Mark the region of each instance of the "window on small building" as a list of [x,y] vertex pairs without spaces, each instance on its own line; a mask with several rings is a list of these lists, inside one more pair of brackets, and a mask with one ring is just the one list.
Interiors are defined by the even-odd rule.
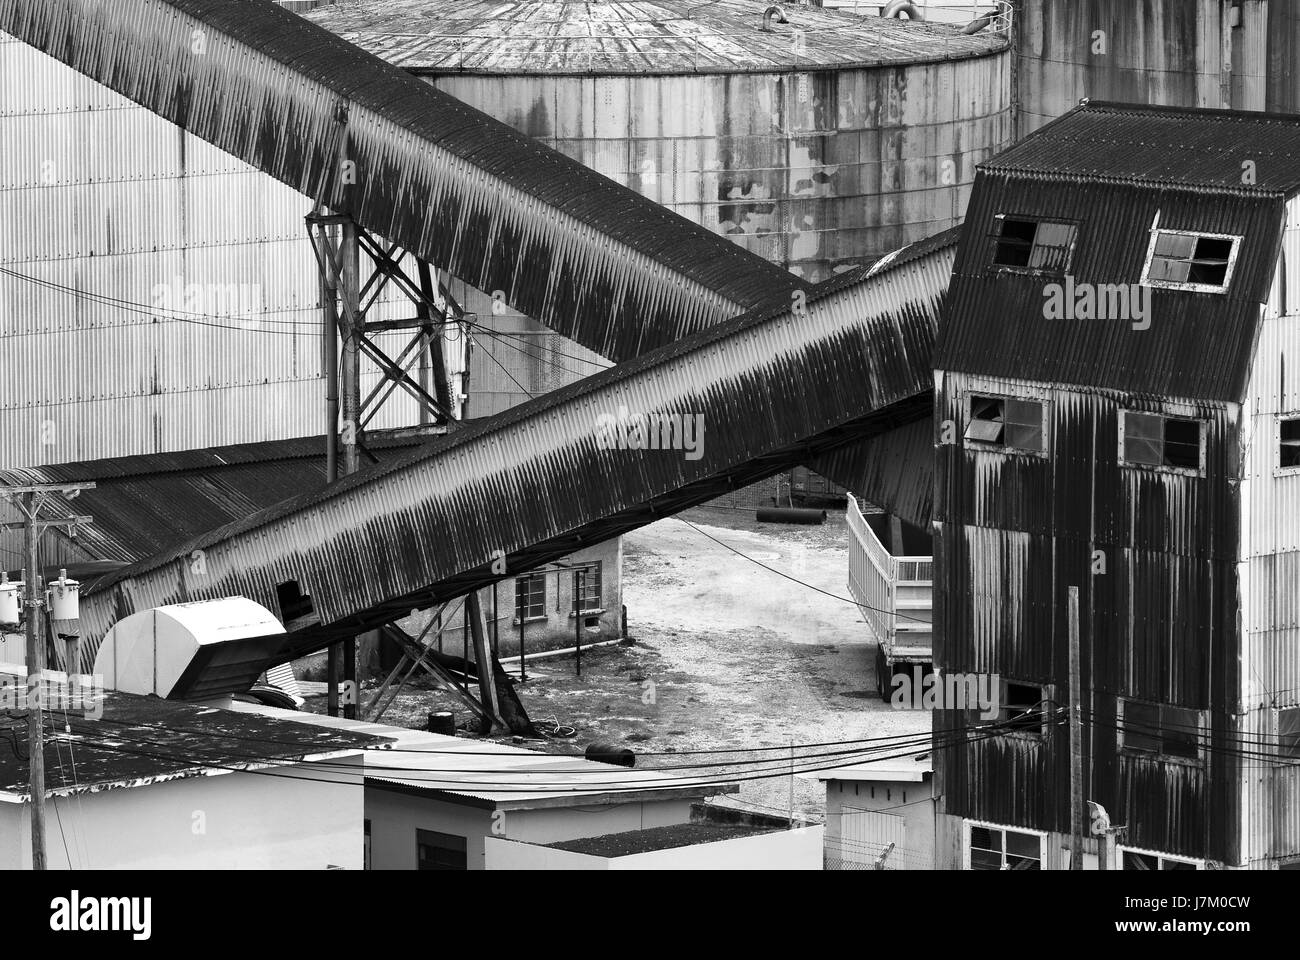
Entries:
[[971,395],[970,400],[970,416],[964,436],[966,440],[1009,449],[1040,453],[1044,450],[1043,433],[1043,404],[1039,401],[984,395]]
[[1159,466],[1198,471],[1202,468],[1203,424],[1200,420],[1126,411],[1122,419],[1123,442],[1123,460],[1128,463]]
[[1279,756],[1286,758],[1295,758],[1300,757],[1300,708],[1290,708],[1278,711],[1278,746]]
[[372,828],[370,819],[364,819],[363,869],[367,870],[371,870],[371,845],[372,841],[371,836]]
[[969,824],[969,868],[973,870],[1042,870],[1042,835],[1012,829]]
[[1300,467],[1300,417],[1282,417],[1279,421],[1279,467],[1283,469]]
[[1168,230],[1155,230],[1148,252],[1148,259],[1142,282],[1151,286],[1190,290],[1200,292],[1224,292],[1229,284],[1240,241],[1240,237]]
[[1190,759],[1199,759],[1199,714],[1194,710],[1166,705],[1124,701],[1122,724],[1124,749],[1134,752]]
[[417,851],[418,857],[417,870],[467,870],[467,837],[417,829]]
[[602,561],[596,561],[577,566],[572,570],[573,579],[574,613],[584,610],[596,610],[601,608],[602,590]]
[[545,575],[541,573],[532,573],[515,579],[515,615],[516,621],[545,617]]
[[1005,729],[1041,734],[1046,715],[1047,692],[1041,686],[1001,680],[998,722]]
[[1132,850],[1120,847],[1123,870],[1201,870],[1200,862],[1191,859],[1152,852]]
[[993,221],[993,266],[1053,273],[1064,273],[1069,267],[1077,230],[1076,224],[1025,217],[1000,215]]

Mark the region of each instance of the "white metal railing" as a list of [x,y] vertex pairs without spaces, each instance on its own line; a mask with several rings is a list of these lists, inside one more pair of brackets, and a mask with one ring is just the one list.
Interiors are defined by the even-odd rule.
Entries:
[[894,556],[881,543],[862,513],[854,497],[848,496],[846,516],[851,536],[849,540],[849,590],[877,642],[892,644],[897,630],[897,588],[900,583],[928,585],[932,582],[932,558],[927,556]]

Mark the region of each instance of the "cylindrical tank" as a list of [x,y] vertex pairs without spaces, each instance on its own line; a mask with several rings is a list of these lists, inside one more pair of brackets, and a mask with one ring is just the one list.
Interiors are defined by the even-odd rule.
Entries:
[[1023,136],[1069,110],[1084,98],[1174,106],[1295,112],[1300,109],[1300,72],[1295,71],[1300,49],[1300,3],[1283,0],[1019,0],[1016,31],[1017,136]]
[[430,712],[427,719],[427,731],[448,736],[454,736],[456,732],[454,714],[446,711]]
[[584,755],[587,760],[599,762],[631,768],[635,766],[636,759],[635,754],[632,750],[603,742],[591,743],[586,749]]
[[0,624],[9,625],[19,624],[21,617],[21,599],[26,586],[23,582],[10,582],[6,573],[0,573]]
[[[814,282],[952,225],[963,213],[976,164],[1000,150],[1011,138],[1009,40],[1004,29],[963,36],[960,25],[892,19],[793,5],[765,18],[769,4],[738,0],[599,3],[519,0],[373,0],[312,10],[306,17],[609,177]],[[499,369],[532,394],[553,389],[604,366],[597,357],[512,312],[493,313],[488,295],[461,287],[455,292],[483,323],[517,339],[479,338],[471,368],[471,416],[489,415],[526,398]]]

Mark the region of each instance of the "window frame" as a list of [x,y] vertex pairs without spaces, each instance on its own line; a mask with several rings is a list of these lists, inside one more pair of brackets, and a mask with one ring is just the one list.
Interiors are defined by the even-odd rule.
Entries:
[[[603,605],[604,589],[603,561],[595,560],[572,564],[571,569],[571,601],[569,615],[570,619],[580,616],[597,615],[606,611]],[[596,587],[594,594],[596,606],[579,608],[579,601],[586,602],[589,598],[586,594],[591,592],[591,582],[590,573],[594,569]],[[579,575],[581,571],[587,571],[588,576],[583,585],[586,592],[582,597],[578,597]]]
[[1192,865],[1195,870],[1206,870],[1206,860],[1182,855],[1169,854],[1154,850],[1117,844],[1116,848],[1120,871],[1125,869],[1125,854],[1131,854],[1156,857],[1158,862],[1158,870],[1164,871],[1164,862],[1168,861]]
[[[1119,751],[1124,757],[1153,759],[1160,762],[1170,762],[1193,766],[1204,766],[1206,761],[1208,736],[1206,711],[1188,707],[1136,698],[1120,697],[1118,701],[1118,713],[1120,740]],[[1180,730],[1177,726],[1167,725],[1164,710],[1179,710],[1194,714],[1196,719],[1196,756],[1189,756],[1165,752],[1166,739],[1163,733],[1167,730]],[[1134,746],[1129,742],[1130,732],[1128,725],[1130,704],[1136,704],[1143,707],[1155,707],[1158,711],[1158,730],[1144,735],[1159,738],[1158,749],[1152,750]]]
[[1285,466],[1282,462],[1282,453],[1284,441],[1282,435],[1282,426],[1284,422],[1293,421],[1300,423],[1300,412],[1287,412],[1276,414],[1273,419],[1275,424],[1274,467],[1274,476],[1285,476],[1300,475],[1300,463]]
[[[988,270],[995,273],[1010,273],[1028,276],[1051,277],[1065,277],[1072,268],[1074,255],[1078,248],[1081,221],[1023,213],[995,213],[986,238],[988,246],[986,257]],[[1008,220],[1033,222],[1035,226],[1035,239],[1030,242],[1028,259],[1032,262],[1037,236],[1037,226],[1048,224],[1073,228],[1073,234],[1065,250],[1065,261],[1060,270],[1000,263],[996,260],[998,245],[1002,242],[1001,225]]]
[[[420,828],[416,828],[416,869],[435,871],[439,870],[448,871],[468,870],[468,858],[469,846],[468,837]],[[463,855],[464,859],[464,866],[423,866],[424,861],[420,854],[421,848],[425,846]],[[425,837],[436,838],[445,838],[459,840],[464,847],[463,851],[444,846],[437,846],[437,841],[428,842]]]
[[962,846],[963,870],[973,870],[971,863],[971,855],[972,845],[971,840],[972,828],[979,828],[1004,833],[1001,852],[1002,870],[1007,870],[1006,861],[1006,845],[1005,834],[1009,832],[1038,838],[1039,844],[1039,871],[1046,871],[1048,832],[1031,828],[1007,825],[977,820],[963,819],[963,841]]
[[1012,685],[1020,687],[1036,688],[1040,695],[1036,703],[1040,704],[1039,709],[1039,721],[1035,729],[1028,725],[997,730],[999,735],[1041,740],[1046,737],[1048,722],[1047,706],[1044,701],[1051,700],[1053,691],[1049,685],[1009,679],[999,676],[998,697],[998,716],[995,722],[999,724],[1009,723],[1009,719],[1004,717],[1008,704],[1007,688]]
[[[515,577],[515,611],[512,623],[515,625],[547,619],[546,598],[546,575],[544,571],[527,573]],[[526,581],[530,584],[535,581],[540,583],[540,599],[537,606],[538,612],[533,614],[532,592],[530,588],[527,595],[529,599],[527,604],[521,604],[520,581]]]
[[[1276,741],[1277,760],[1283,764],[1300,757],[1300,706],[1276,708],[1274,718],[1274,737]],[[1296,714],[1296,731],[1291,735],[1295,737],[1294,743],[1284,747],[1283,738],[1283,714]]]
[[[1029,456],[1050,460],[1049,448],[1050,400],[1021,393],[1002,393],[971,388],[962,393],[963,428],[962,435],[963,445],[970,445],[973,449],[1016,456]],[[971,427],[976,400],[1014,401],[1024,403],[1037,403],[1040,408],[1039,432],[1041,445],[1038,450],[967,437],[967,433]]]
[[[1160,226],[1151,227],[1149,240],[1140,280],[1141,285],[1153,288],[1205,293],[1226,294],[1230,287],[1234,277],[1236,265],[1244,236],[1172,228]],[[1150,270],[1155,254],[1154,253],[1160,233],[1166,233],[1203,239],[1227,240],[1232,242],[1222,286],[1188,281],[1173,281],[1150,278]]]
[[[1119,411],[1117,436],[1118,441],[1117,452],[1118,463],[1123,466],[1173,473],[1186,476],[1204,477],[1206,470],[1208,421],[1201,417],[1137,409],[1123,409]],[[1198,425],[1198,468],[1162,463],[1157,464],[1141,461],[1128,459],[1126,455],[1126,440],[1128,432],[1128,419],[1130,415],[1159,418],[1163,421],[1176,420],[1191,421]],[[1163,449],[1166,442],[1162,428],[1161,444]]]

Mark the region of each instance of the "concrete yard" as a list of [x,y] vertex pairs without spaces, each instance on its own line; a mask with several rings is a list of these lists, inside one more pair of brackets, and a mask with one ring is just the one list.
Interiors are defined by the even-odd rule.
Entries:
[[[930,732],[929,713],[893,710],[875,696],[874,649],[855,606],[763,569],[708,538],[713,537],[749,557],[838,597],[846,597],[847,534],[842,511],[833,508],[825,527],[757,525],[752,512],[703,508],[683,514],[699,531],[677,518],[664,519],[625,537],[624,595],[634,646],[602,646],[583,652],[581,679],[570,654],[531,662],[528,681],[518,691],[535,722],[551,718],[577,729],[574,737],[537,745],[550,752],[580,752],[591,742],[607,742],[632,748],[642,755],[638,768],[682,764],[687,759],[646,755],[734,747],[781,746]],[[743,781],[740,792],[724,802],[768,813],[785,814],[789,807],[788,751],[754,755],[771,760],[768,764],[675,771],[676,775],[780,773],[776,777]],[[407,687],[384,717],[385,721],[420,727],[431,709],[455,709],[450,700],[432,689]],[[821,786],[794,779],[795,816],[822,818]],[[716,764],[735,757],[724,755],[691,756],[690,762]],[[323,698],[312,698],[308,709],[323,709]]]

